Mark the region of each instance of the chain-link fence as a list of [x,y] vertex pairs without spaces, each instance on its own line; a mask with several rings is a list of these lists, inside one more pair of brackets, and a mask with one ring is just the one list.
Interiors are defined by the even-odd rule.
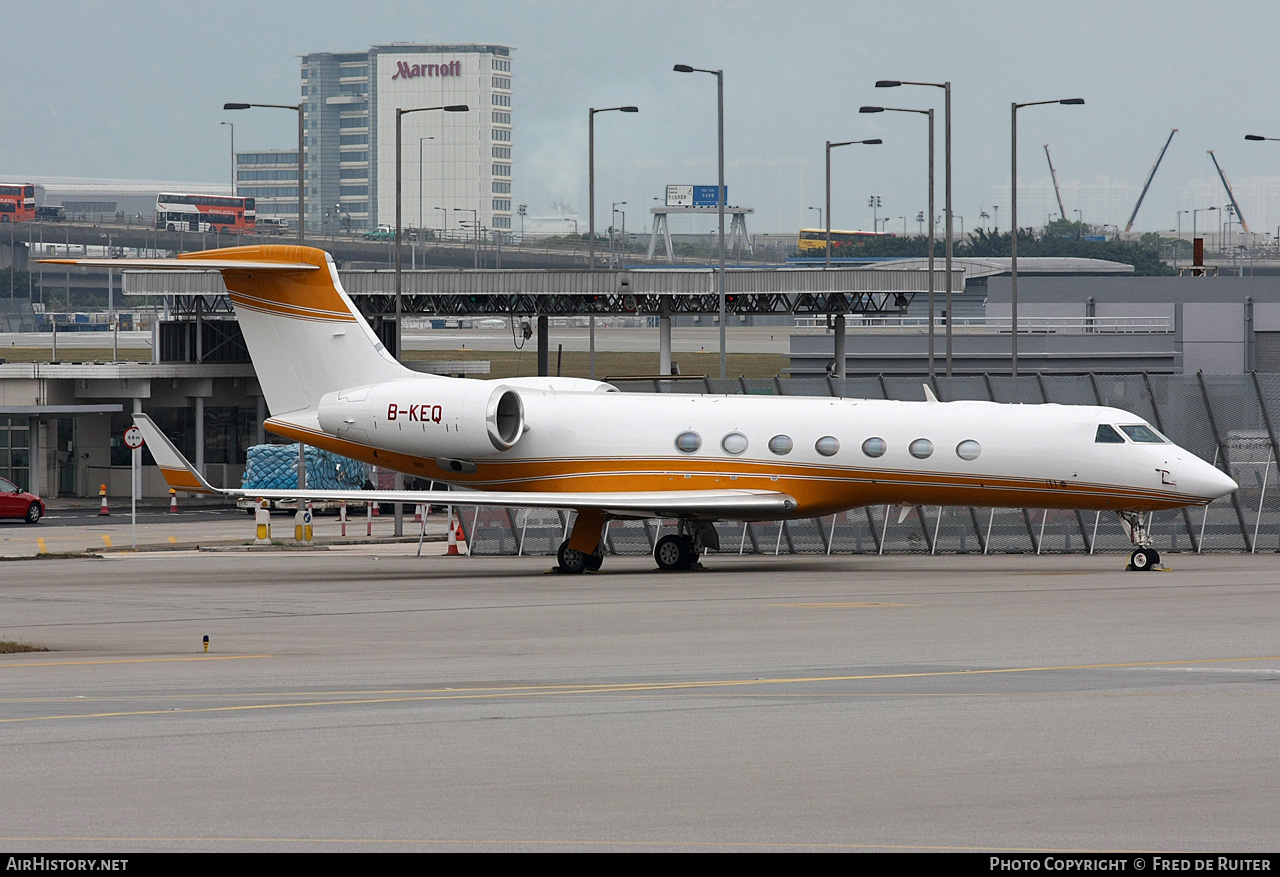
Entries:
[[[1238,375],[1059,375],[938,377],[931,384],[939,401],[980,400],[1013,403],[1054,403],[1110,406],[1128,410],[1152,423],[1176,443],[1228,472],[1241,488],[1206,507],[1152,513],[1149,525],[1158,550],[1201,552],[1280,551],[1280,490],[1270,482],[1279,458],[1276,429],[1280,426],[1280,373]],[[722,553],[782,554],[917,553],[1062,553],[1127,552],[1133,549],[1115,514],[1036,509],[873,506],[818,518],[775,522],[717,523]],[[900,376],[856,377],[842,379],[753,379],[617,382],[627,392],[699,392],[764,395],[804,395],[924,401],[923,380]],[[463,508],[463,521],[473,553],[553,555],[572,525],[572,512]],[[604,535],[608,554],[646,555],[663,534],[675,531],[676,521],[610,521]]]

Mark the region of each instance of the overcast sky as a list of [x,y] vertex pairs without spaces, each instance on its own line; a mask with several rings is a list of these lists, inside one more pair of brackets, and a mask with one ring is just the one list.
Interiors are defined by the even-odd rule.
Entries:
[[926,206],[925,117],[906,114],[858,115],[863,104],[938,109],[937,208],[942,211],[942,92],[926,88],[874,89],[878,78],[953,82],[954,207],[970,230],[996,204],[1001,227],[1007,229],[1011,103],[1082,96],[1085,107],[1038,106],[1019,111],[1019,224],[1041,224],[1056,210],[1042,144],[1050,144],[1069,218],[1123,225],[1170,128],[1179,128],[1134,226],[1151,231],[1174,227],[1178,210],[1224,205],[1227,200],[1205,150],[1214,149],[1255,233],[1280,225],[1280,143],[1246,143],[1246,132],[1280,137],[1275,50],[1280,5],[1273,2],[933,2],[760,2],[753,0],[608,2],[575,0],[438,2],[434,0],[218,2],[7,0],[2,7],[12,55],[0,94],[0,175],[38,179],[45,176],[216,182],[230,179],[228,121],[235,121],[237,149],[286,148],[296,142],[296,120],[281,111],[223,112],[224,101],[297,103],[300,54],[321,51],[359,51],[388,42],[464,42],[513,44],[515,199],[540,216],[562,205],[586,219],[587,108],[636,103],[641,114],[597,116],[597,212],[606,217],[613,201],[628,201],[628,230],[638,230],[665,183],[715,184],[715,78],[671,72],[674,63],[724,69],[729,203],[756,208],[750,232],[783,232],[818,223],[815,207],[823,205],[823,141],[881,137],[885,145],[847,147],[833,153],[834,227],[871,228],[870,193],[880,194],[890,231],[916,230],[915,215]]

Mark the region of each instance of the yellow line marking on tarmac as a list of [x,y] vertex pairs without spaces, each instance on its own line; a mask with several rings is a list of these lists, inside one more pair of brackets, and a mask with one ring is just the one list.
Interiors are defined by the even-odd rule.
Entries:
[[175,544],[177,543],[177,539],[173,536],[168,536],[168,540],[170,544]]
[[43,554],[47,553],[47,548],[45,540],[42,536],[37,538],[38,553]]
[[583,684],[578,685],[562,684],[481,689],[446,689],[401,696],[357,697],[334,700],[313,700],[288,703],[248,704],[229,706],[199,707],[179,710],[162,709],[40,716],[0,719],[0,724],[53,720],[158,715],[181,713],[234,712],[307,707],[390,704],[434,700],[482,700],[519,698],[535,694],[568,695],[617,694],[773,685],[951,677],[1098,669],[1127,669],[1156,666],[1179,666],[1266,661],[1280,661],[1280,656],[1137,662],[906,673],[712,680],[681,682],[654,682]]
[[899,608],[918,607],[922,604],[879,603],[875,602],[834,602],[830,603],[788,603],[772,604],[773,606],[791,608]]
[[106,547],[112,547],[112,544],[110,536],[102,533],[101,538],[103,542]]
[[222,661],[255,659],[279,657],[275,655],[256,655],[222,656],[199,655],[190,657],[147,658],[131,659],[110,659],[52,662],[34,662],[12,663],[0,662],[0,669],[27,667],[78,666],[87,665],[122,664],[162,663],[205,661]]

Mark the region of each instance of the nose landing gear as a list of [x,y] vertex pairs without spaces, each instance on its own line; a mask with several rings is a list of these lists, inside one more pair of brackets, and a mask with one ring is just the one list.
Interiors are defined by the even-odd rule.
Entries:
[[1160,556],[1154,545],[1142,514],[1131,511],[1122,511],[1117,513],[1126,532],[1137,547],[1131,554],[1126,571],[1148,571],[1158,566],[1160,562]]

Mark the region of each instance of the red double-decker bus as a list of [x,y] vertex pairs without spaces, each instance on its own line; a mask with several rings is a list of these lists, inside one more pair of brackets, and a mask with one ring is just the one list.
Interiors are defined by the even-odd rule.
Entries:
[[160,193],[157,198],[155,226],[158,230],[199,232],[212,231],[246,233],[255,231],[256,209],[256,199],[252,197],[223,196],[200,194]]
[[35,185],[28,183],[0,183],[0,222],[16,222],[31,221],[35,219],[36,212],[35,197]]

